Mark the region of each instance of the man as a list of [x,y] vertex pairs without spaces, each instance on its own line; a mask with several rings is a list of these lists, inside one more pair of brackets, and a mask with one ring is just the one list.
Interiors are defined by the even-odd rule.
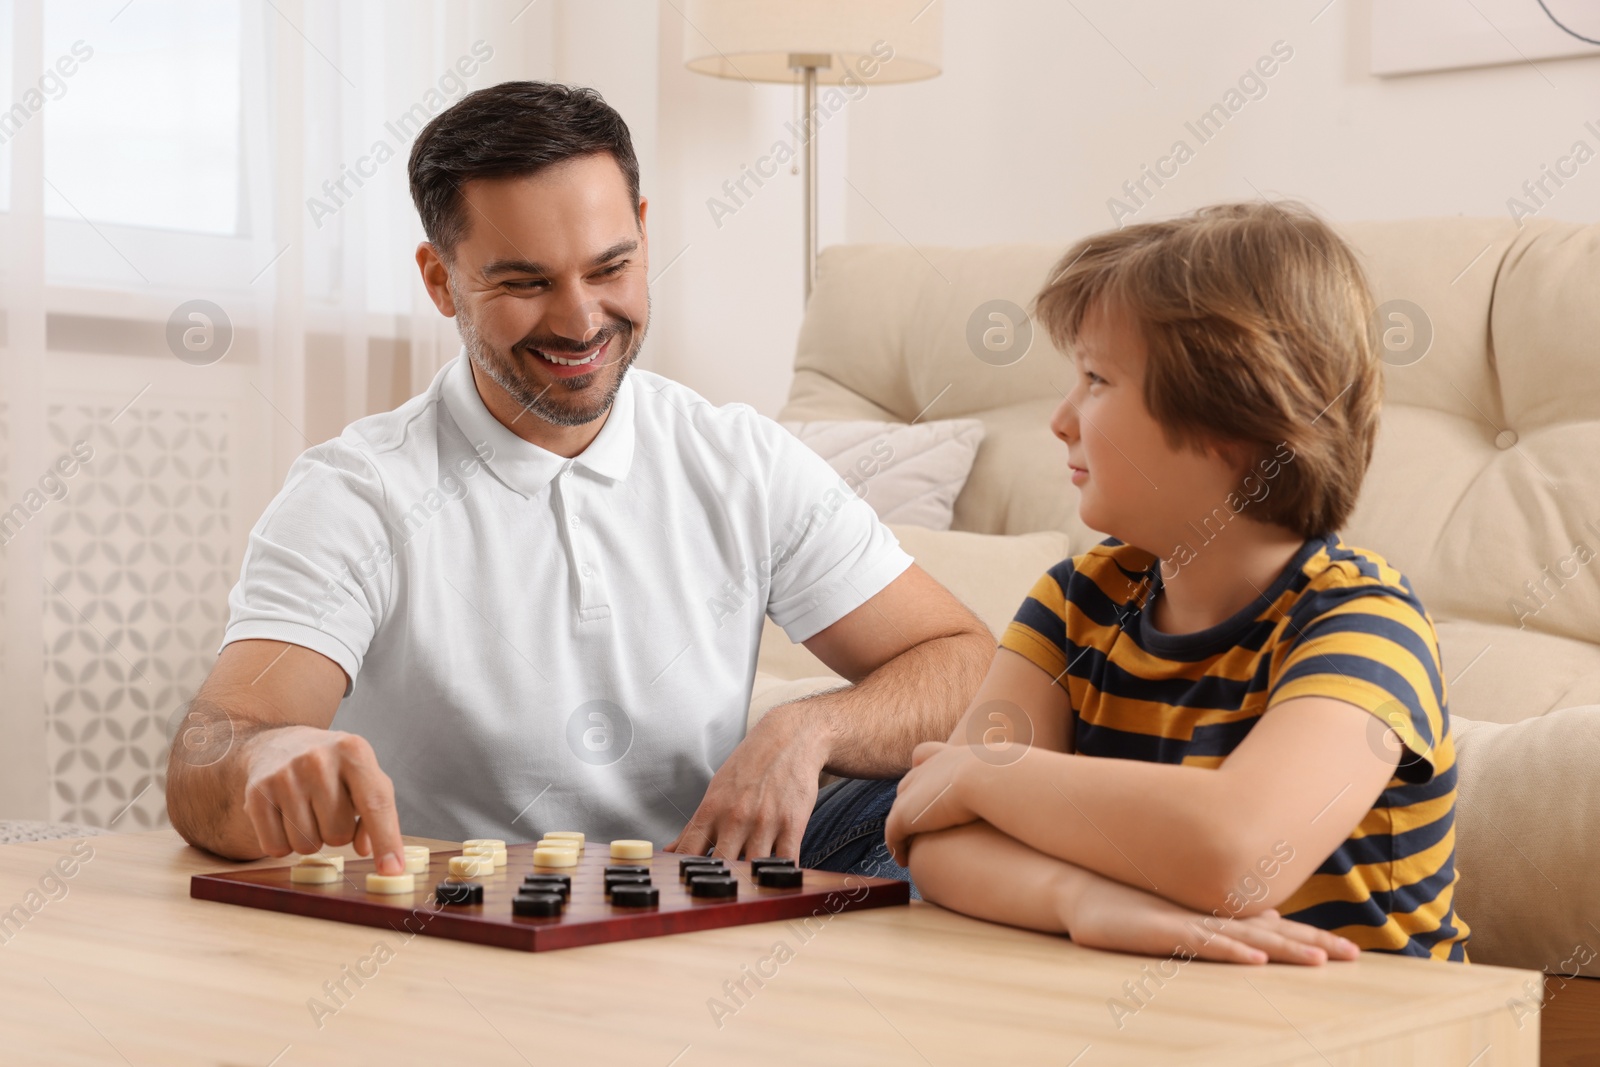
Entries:
[[[837,870],[858,868],[882,842],[882,822],[917,743],[949,736],[995,651],[984,625],[914,564],[864,503],[796,439],[743,404],[716,408],[680,384],[631,366],[648,327],[646,202],[626,124],[593,90],[516,81],[469,94],[422,130],[409,159],[411,191],[427,235],[416,260],[437,309],[456,320],[465,348],[420,396],[302,454],[250,536],[218,661],[194,702],[169,759],[168,813],[185,840],[231,858],[279,856],[353,842],[384,874],[402,870],[400,834],[525,840],[556,828],[659,841],[676,850],[729,856],[783,854]],[[764,612],[854,685],[774,708],[746,733],[746,715]],[[846,776],[818,802],[818,773]]]

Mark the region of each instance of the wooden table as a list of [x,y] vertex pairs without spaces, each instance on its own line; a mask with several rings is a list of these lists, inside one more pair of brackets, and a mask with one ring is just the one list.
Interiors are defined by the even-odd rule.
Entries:
[[[1402,1064],[1470,1067],[1538,1063],[1539,1014],[1509,1010],[1535,972],[1374,956],[1318,968],[1187,963],[1119,1026],[1109,1006],[1152,960],[1079,948],[1067,940],[985,924],[925,904],[836,916],[805,940],[791,924],[773,923],[538,954],[510,951],[189,899],[189,875],[229,866],[186,846],[171,830],[90,838],[93,855],[25,923],[2,914],[28,898],[74,843],[54,841],[0,848],[0,1064],[302,1067],[315,1064],[623,1064],[674,1067],[708,1064],[1073,1064]],[[334,1012],[324,984],[343,980],[351,993]],[[347,966],[371,974],[359,986],[345,977]],[[759,969],[772,975],[759,987],[745,976]],[[743,978],[749,996],[727,994]],[[407,839],[443,848],[454,843]]]

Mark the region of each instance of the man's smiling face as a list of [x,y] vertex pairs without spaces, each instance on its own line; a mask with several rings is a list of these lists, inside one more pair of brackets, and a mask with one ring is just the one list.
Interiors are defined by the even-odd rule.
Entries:
[[474,179],[461,187],[465,233],[448,256],[448,314],[455,314],[466,350],[477,370],[505,392],[517,418],[517,407],[555,426],[574,427],[590,423],[608,413],[627,370],[640,351],[648,324],[646,202],[641,200],[636,218],[626,180],[611,154],[603,152],[572,158],[524,177]]

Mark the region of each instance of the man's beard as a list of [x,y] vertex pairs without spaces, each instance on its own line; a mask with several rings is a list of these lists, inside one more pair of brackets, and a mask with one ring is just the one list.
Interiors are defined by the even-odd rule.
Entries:
[[[584,425],[603,417],[611,409],[625,376],[641,349],[649,319],[649,298],[647,293],[647,316],[642,327],[622,318],[608,318],[596,335],[587,342],[574,342],[568,339],[525,337],[505,353],[495,349],[483,341],[470,317],[462,311],[466,304],[455,293],[458,329],[471,362],[527,412],[552,425],[571,427]],[[533,349],[565,357],[593,347],[597,339],[611,342],[606,355],[621,352],[584,375],[553,379],[548,386],[537,386],[524,369],[524,361],[546,362]],[[614,376],[599,396],[585,403],[582,398],[594,393],[614,365]]]

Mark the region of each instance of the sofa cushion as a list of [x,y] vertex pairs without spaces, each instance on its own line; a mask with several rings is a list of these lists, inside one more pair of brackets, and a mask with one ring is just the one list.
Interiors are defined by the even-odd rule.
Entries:
[[[917,563],[977,614],[997,637],[1022,603],[1032,585],[1051,566],[1073,553],[1069,537],[1060,531],[1046,531],[1014,536],[931,530],[915,526],[891,525],[890,529]],[[802,645],[791,643],[781,629],[766,619],[758,660],[757,671],[778,679],[831,678],[839,678]]]
[[1487,622],[1439,619],[1430,606],[1430,613],[1435,617],[1451,715],[1486,722],[1516,722],[1560,708],[1600,703],[1600,648],[1590,642]]
[[1600,841],[1594,830],[1594,813],[1600,810],[1600,704],[1566,708],[1511,725],[1452,718],[1459,769],[1457,819],[1458,912],[1471,931],[1467,954],[1475,962],[1600,977]]
[[913,525],[938,530],[950,529],[954,502],[965,486],[986,427],[978,419],[951,419],[910,424],[872,420],[785,421],[782,425],[823,458],[857,495],[866,500],[883,522]]

